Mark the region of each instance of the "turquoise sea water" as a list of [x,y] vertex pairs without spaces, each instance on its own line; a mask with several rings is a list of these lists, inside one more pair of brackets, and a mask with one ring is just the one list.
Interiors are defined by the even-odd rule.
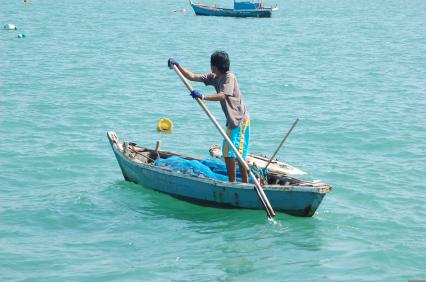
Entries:
[[[312,1],[276,0],[280,8],[271,19],[244,19],[196,17],[186,1],[98,1],[33,1],[26,5],[21,1],[0,1],[0,24],[17,24],[18,31],[0,30],[0,281],[388,281],[406,281],[410,279],[426,279],[426,198],[425,194],[426,148],[426,2],[421,0],[359,1]],[[278,213],[276,225],[269,224],[263,211],[213,209],[189,204],[124,181],[106,138],[106,130],[115,130],[120,138],[151,147],[160,138],[164,149],[207,158],[209,145],[221,143],[221,138],[202,111],[188,95],[175,73],[165,66],[170,55],[195,72],[209,71],[209,55],[217,48],[228,51],[252,118],[252,152],[271,154],[296,117],[301,120],[278,157],[304,170],[334,187],[313,218],[300,218]],[[154,128],[160,117],[170,117],[176,127],[172,134],[158,134]],[[218,104],[208,103],[209,107],[223,125],[224,119]],[[196,85],[203,93],[213,93],[213,89]],[[25,33],[27,38],[16,38],[18,33]],[[173,11],[187,8],[187,13]]]

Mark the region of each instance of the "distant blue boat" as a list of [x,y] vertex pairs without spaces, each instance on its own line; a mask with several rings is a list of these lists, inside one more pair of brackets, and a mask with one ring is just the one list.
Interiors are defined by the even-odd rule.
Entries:
[[[257,209],[264,209],[254,189],[253,184],[235,183],[187,174],[164,167],[154,165],[154,160],[159,158],[164,159],[173,156],[177,156],[190,160],[196,159],[179,155],[174,153],[141,147],[133,143],[120,142],[115,132],[109,131],[107,135],[125,180],[139,184],[156,191],[171,195],[176,198],[203,205],[218,207]],[[284,175],[269,173],[267,183],[263,185],[263,189],[275,211],[280,211],[292,215],[308,217],[313,216],[323,198],[333,188],[318,181],[305,181]]]
[[247,1],[242,2],[238,2],[234,1],[234,9],[212,7],[197,3],[194,3],[190,0],[189,1],[196,15],[213,16],[238,17],[272,17],[272,12],[278,9],[278,6],[272,7],[264,7],[260,2],[254,3]]

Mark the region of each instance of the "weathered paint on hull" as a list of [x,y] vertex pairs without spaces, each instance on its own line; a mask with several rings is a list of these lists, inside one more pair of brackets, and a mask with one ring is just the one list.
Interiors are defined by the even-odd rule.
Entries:
[[271,17],[272,15],[272,9],[252,10],[242,10],[224,9],[216,8],[218,9],[200,7],[194,4],[191,4],[192,7],[196,15],[208,16],[212,16],[235,17]]
[[[264,209],[252,186],[245,184],[234,184],[203,178],[189,176],[162,168],[152,166],[144,164],[136,163],[123,154],[111,143],[113,150],[123,174],[124,178],[128,181],[143,185],[144,187],[167,194],[180,199],[199,204],[216,207],[259,209]],[[313,215],[324,197],[325,193],[310,191],[302,191],[295,189],[288,188],[283,190],[271,187],[270,189],[266,186],[264,190],[274,209],[292,215],[309,217]]]

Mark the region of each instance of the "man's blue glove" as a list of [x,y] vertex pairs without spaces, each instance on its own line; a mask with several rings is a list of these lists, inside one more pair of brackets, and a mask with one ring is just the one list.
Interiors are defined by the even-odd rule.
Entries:
[[175,59],[171,58],[169,58],[168,61],[168,66],[171,70],[173,67],[173,65],[179,66],[179,64]]
[[193,90],[190,94],[191,97],[195,99],[195,98],[199,98],[199,99],[203,100],[204,96],[197,90]]

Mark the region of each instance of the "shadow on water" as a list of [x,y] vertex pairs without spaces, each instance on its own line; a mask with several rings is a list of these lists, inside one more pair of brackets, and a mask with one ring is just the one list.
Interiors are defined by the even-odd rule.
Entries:
[[231,221],[235,220],[239,222],[244,222],[249,218],[251,223],[259,224],[269,223],[264,212],[257,210],[247,210],[227,208],[218,208],[205,206],[178,199],[170,195],[162,193],[146,188],[142,185],[136,184],[122,180],[123,181],[116,181],[113,186],[125,192],[119,198],[125,205],[134,211],[146,216],[172,218],[194,222],[204,222]]
[[[169,195],[148,189],[140,185],[121,180],[115,182],[112,186],[120,190],[119,196],[115,195],[114,199],[126,208],[136,213],[144,218],[157,219],[173,219],[189,223],[197,232],[205,234],[233,230],[247,230],[259,232],[263,238],[274,238],[282,243],[298,248],[320,249],[321,243],[321,231],[317,229],[320,222],[316,217],[307,218],[291,216],[283,213],[278,213],[273,222],[267,220],[266,213],[260,210],[239,209],[206,207],[177,199]],[[289,236],[295,236],[298,240],[287,240]]]

